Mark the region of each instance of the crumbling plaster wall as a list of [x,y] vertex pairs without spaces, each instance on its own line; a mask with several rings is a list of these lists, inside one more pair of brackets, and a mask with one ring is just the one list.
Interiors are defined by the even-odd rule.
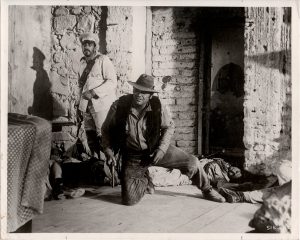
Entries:
[[[29,113],[47,118],[51,118],[51,110],[46,109],[52,104],[46,101],[50,95],[50,90],[51,84],[48,75],[50,67],[50,56],[51,14],[50,7],[44,6],[9,6],[8,14],[9,18],[8,35],[7,39],[9,44],[8,49],[8,111],[23,114]],[[45,101],[40,101],[41,99]]]
[[276,168],[282,159],[291,160],[291,42],[290,9],[286,8],[246,8],[245,47],[245,89],[244,112],[245,117],[244,122],[244,143],[246,148],[245,155],[245,167],[252,172],[264,174],[276,173]]
[[[197,153],[197,114],[199,74],[199,44],[197,44],[197,36],[194,29],[195,17],[197,12],[195,8],[152,7],[152,74],[157,80],[156,84],[160,92],[160,98],[168,105],[173,117],[176,127],[172,143],[184,150],[190,153]],[[172,77],[170,82],[162,82],[163,77],[168,75]]]
[[132,91],[130,85],[127,84],[127,81],[132,81],[132,77],[133,65],[132,67],[133,50],[132,41],[133,31],[132,27],[133,23],[133,7],[128,7],[112,6],[108,7],[107,20],[106,43],[107,41],[107,53],[111,58],[113,62],[116,69],[118,80],[118,91],[120,96],[124,94]]

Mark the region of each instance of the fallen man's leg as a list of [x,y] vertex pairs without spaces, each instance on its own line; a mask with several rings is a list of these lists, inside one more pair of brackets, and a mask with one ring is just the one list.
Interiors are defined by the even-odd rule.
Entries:
[[202,192],[203,196],[205,199],[217,202],[225,202],[225,199],[216,191],[212,187],[209,179],[207,175],[199,161],[198,158],[172,145],[170,145],[166,153],[163,158],[155,165],[157,166],[164,167],[170,169],[178,169],[183,174],[187,175],[194,185],[196,185]]
[[[196,157],[183,151],[175,146],[170,145],[166,153],[163,158],[155,165],[162,167],[170,169],[178,169],[181,173],[186,175],[202,192],[203,198],[211,201],[220,202],[225,202],[225,198],[221,196],[218,192],[214,190],[210,184],[208,177],[203,168]],[[143,161],[143,156],[125,156],[122,174],[122,198],[123,204],[128,205],[133,205],[139,202],[145,194],[149,185],[150,178],[148,176],[148,166],[144,166],[141,164]]]
[[219,193],[225,198],[227,202],[232,203],[242,202],[255,203],[261,203],[271,195],[275,193],[285,194],[291,190],[286,186],[289,184],[290,186],[290,182],[280,186],[258,190],[242,192],[240,191],[235,191],[224,188],[220,188]]

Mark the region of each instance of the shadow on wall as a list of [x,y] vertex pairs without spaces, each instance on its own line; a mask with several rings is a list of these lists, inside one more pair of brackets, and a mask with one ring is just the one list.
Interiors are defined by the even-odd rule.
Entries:
[[222,94],[223,94],[230,91],[234,96],[239,97],[243,96],[244,94],[244,74],[242,68],[238,65],[234,63],[229,63],[220,68],[220,69],[216,75],[215,79],[213,81],[212,91],[218,91]]
[[36,78],[33,87],[33,93],[34,97],[32,106],[28,108],[28,114],[33,115],[44,118],[48,120],[52,120],[53,116],[53,101],[50,89],[51,89],[51,83],[49,79],[48,75],[44,68],[44,64],[45,56],[41,50],[35,47],[33,49],[33,62],[31,68],[36,71]]
[[107,54],[106,34],[107,28],[107,22],[108,8],[107,6],[103,6],[102,8],[101,6],[101,17],[99,25],[99,51],[103,54]]
[[291,68],[290,70],[288,59],[290,58],[291,54],[291,49],[286,49],[288,50],[274,51],[261,54],[247,56],[248,60],[256,62],[261,65],[267,68],[278,69],[281,73],[291,75]]

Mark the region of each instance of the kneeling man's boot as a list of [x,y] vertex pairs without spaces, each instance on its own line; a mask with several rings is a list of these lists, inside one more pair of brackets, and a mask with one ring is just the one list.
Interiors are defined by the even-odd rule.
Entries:
[[217,202],[222,202],[220,203],[226,202],[225,198],[212,188],[209,189],[204,191],[203,192],[203,196],[205,199]]
[[219,191],[220,194],[225,197],[226,201],[230,203],[245,202],[246,202],[244,193],[239,191],[235,191],[224,188],[220,188]]

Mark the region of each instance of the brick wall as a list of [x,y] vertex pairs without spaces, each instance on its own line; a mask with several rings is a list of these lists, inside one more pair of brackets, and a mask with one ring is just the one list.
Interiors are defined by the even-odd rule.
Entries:
[[[197,63],[199,54],[198,53],[197,37],[193,28],[193,22],[195,18],[195,9],[181,8],[152,8],[153,12],[152,21],[152,74],[157,80],[157,84],[161,92],[160,97],[169,107],[172,113],[176,128],[172,143],[186,151],[192,153],[197,153],[197,121],[198,83],[199,67]],[[169,75],[172,77],[171,82],[162,82],[162,77]]]
[[244,142],[246,149],[245,153],[246,157],[245,167],[250,171],[263,174],[275,173],[277,165],[281,160],[286,159],[291,160],[291,56],[290,15],[288,9],[280,8],[246,8],[245,55],[245,92],[244,111],[245,117],[244,122],[245,126],[244,130]]
[[[244,125],[245,163],[245,167],[250,171],[263,174],[275,173],[277,164],[282,160],[291,158],[291,91],[290,60],[291,56],[290,39],[290,16],[287,8],[246,8],[245,49],[244,69],[245,73]],[[185,150],[192,153],[197,153],[197,116],[199,91],[198,90],[201,73],[198,65],[200,53],[198,48],[200,44],[198,35],[199,29],[193,27],[194,22],[199,25],[196,19],[200,16],[208,17],[205,11],[185,8],[152,8],[153,12],[152,33],[152,73],[158,80],[161,91],[161,98],[170,106],[176,126],[176,132],[173,138],[173,143]],[[162,83],[162,76],[171,75],[173,79],[168,83]],[[220,12],[221,16],[225,16],[222,9],[211,11],[212,17]]]

